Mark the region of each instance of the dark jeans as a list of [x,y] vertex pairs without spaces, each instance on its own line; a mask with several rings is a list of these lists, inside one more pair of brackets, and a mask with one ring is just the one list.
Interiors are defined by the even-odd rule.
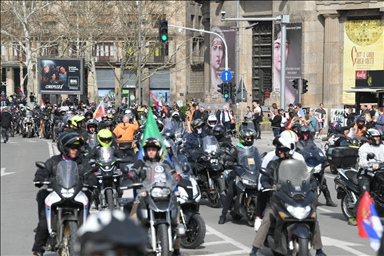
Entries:
[[272,128],[273,133],[274,137],[277,137],[280,133],[280,128]]
[[230,130],[231,128],[231,123],[229,120],[228,122],[224,122],[223,124],[226,129],[227,134]]
[[3,140],[5,140],[7,142],[9,138],[9,127],[2,127],[2,136]]
[[254,119],[253,121],[255,128],[256,135],[256,139],[260,139],[261,137],[261,131],[260,122],[259,122]]

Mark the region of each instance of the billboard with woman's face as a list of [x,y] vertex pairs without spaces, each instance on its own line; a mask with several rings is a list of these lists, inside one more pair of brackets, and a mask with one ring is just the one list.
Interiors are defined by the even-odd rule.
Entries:
[[228,52],[226,52],[224,44],[221,38],[216,35],[211,34],[210,47],[210,64],[211,84],[210,89],[218,89],[217,85],[223,83],[221,78],[221,74],[225,69],[225,58],[228,57],[228,69],[232,74],[233,77],[231,81],[232,83],[236,83],[235,70],[235,28],[228,26],[222,26],[218,27],[216,26],[211,28],[211,31],[216,33],[220,35],[224,39],[226,43],[228,48]]
[[[293,86],[293,80],[297,78],[301,78],[302,35],[302,23],[288,23],[286,30],[286,52],[285,57],[286,63],[285,92],[286,97],[285,101],[287,106],[292,103],[292,104],[297,105],[299,97],[298,92]],[[274,28],[273,55],[273,91],[276,93],[280,93],[281,89],[280,86],[281,66],[281,28],[280,24],[275,24]]]
[[38,58],[38,72],[37,76],[38,88],[39,93],[46,94],[83,94],[83,88],[84,60],[79,58],[63,59],[58,59]]

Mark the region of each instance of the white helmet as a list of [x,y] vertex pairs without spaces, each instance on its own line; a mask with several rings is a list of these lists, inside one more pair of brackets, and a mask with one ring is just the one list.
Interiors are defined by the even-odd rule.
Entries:
[[208,120],[207,118],[207,123],[212,129],[218,122],[218,121],[215,115],[209,115]]
[[293,140],[295,144],[299,141],[299,138],[296,133],[290,130],[287,130],[283,131],[280,135],[281,137],[286,139]]
[[127,109],[126,111],[125,109],[125,114],[128,114],[133,112],[129,109]]

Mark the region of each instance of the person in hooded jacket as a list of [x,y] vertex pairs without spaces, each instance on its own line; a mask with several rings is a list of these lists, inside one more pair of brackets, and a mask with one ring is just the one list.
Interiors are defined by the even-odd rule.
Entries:
[[8,107],[5,107],[2,112],[0,116],[0,120],[2,129],[2,137],[4,141],[4,143],[7,143],[9,138],[9,129],[11,125],[12,119],[12,114],[8,112]]

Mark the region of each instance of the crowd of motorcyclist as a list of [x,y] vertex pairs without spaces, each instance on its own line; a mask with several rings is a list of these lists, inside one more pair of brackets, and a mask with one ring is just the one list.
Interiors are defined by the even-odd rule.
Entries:
[[[134,165],[128,168],[121,164],[120,168],[123,173],[122,180],[146,180],[145,167],[151,162],[163,161],[162,154],[163,145],[160,138],[149,137],[140,145],[148,113],[146,109],[138,109],[135,105],[128,107],[108,108],[98,121],[94,117],[95,108],[79,109],[72,107],[59,107],[55,105],[37,106],[33,109],[20,105],[10,110],[15,133],[23,133],[23,119],[27,117],[27,113],[31,112],[35,125],[34,133],[41,138],[51,139],[56,142],[60,155],[54,156],[47,160],[44,169],[39,168],[35,175],[35,182],[41,182],[49,178],[55,177],[56,168],[60,161],[76,161],[82,180],[90,190],[86,192],[89,202],[94,202],[96,209],[99,205],[92,190],[98,184],[88,160],[98,158],[99,148],[104,147],[112,147],[116,158],[127,158]],[[263,247],[270,225],[270,218],[273,214],[269,200],[275,188],[280,164],[286,160],[293,159],[306,163],[302,153],[309,149],[318,148],[314,142],[314,135],[308,126],[295,122],[291,123],[287,130],[274,138],[273,143],[275,149],[261,156],[254,142],[257,138],[251,121],[246,120],[240,125],[238,135],[239,142],[234,146],[227,130],[214,114],[207,117],[205,121],[199,118],[190,121],[190,125],[185,125],[184,116],[176,105],[173,109],[152,109],[159,130],[163,136],[163,140],[170,139],[175,142],[175,132],[167,129],[166,122],[173,122],[183,131],[179,138],[181,142],[176,150],[180,153],[186,155],[195,176],[206,168],[202,148],[204,138],[208,136],[215,137],[222,151],[228,154],[222,157],[223,169],[231,169],[235,166],[245,165],[239,159],[239,155],[245,150],[253,150],[254,154],[252,163],[258,169],[263,168],[271,176],[258,175],[257,188],[259,194],[254,222],[254,227],[257,232],[250,255],[256,255],[257,251]],[[360,166],[363,170],[367,161],[367,153],[375,152],[375,159],[384,162],[384,148],[381,131],[373,128],[367,130],[364,118],[359,117],[347,127],[339,127],[334,131],[340,133],[354,127],[353,132],[366,139],[359,150]],[[49,192],[45,189],[41,189],[37,195],[39,223],[36,229],[35,242],[33,248],[34,255],[42,255],[49,234],[47,228],[45,216],[44,201]],[[227,178],[227,182],[225,187],[220,188],[220,200],[223,207],[219,220],[219,224],[224,224],[231,207],[235,193],[236,172],[232,171]],[[320,190],[324,195],[327,206],[335,207],[336,205],[332,200],[324,175],[320,172],[311,176],[311,190],[315,191],[319,185],[316,180],[322,179]],[[319,224],[316,222],[312,246],[316,251],[317,256],[325,256],[322,247]],[[359,187],[363,191],[369,190],[370,178],[362,170],[359,174]],[[183,178],[175,171],[171,163],[167,163],[171,166],[173,178],[178,182]],[[175,240],[173,255],[180,255],[180,242]],[[138,153],[141,146],[144,150],[144,159],[138,159]],[[132,209],[131,215],[135,217],[138,201]],[[353,218],[350,223],[355,224]],[[167,152],[172,154],[172,149]]]

